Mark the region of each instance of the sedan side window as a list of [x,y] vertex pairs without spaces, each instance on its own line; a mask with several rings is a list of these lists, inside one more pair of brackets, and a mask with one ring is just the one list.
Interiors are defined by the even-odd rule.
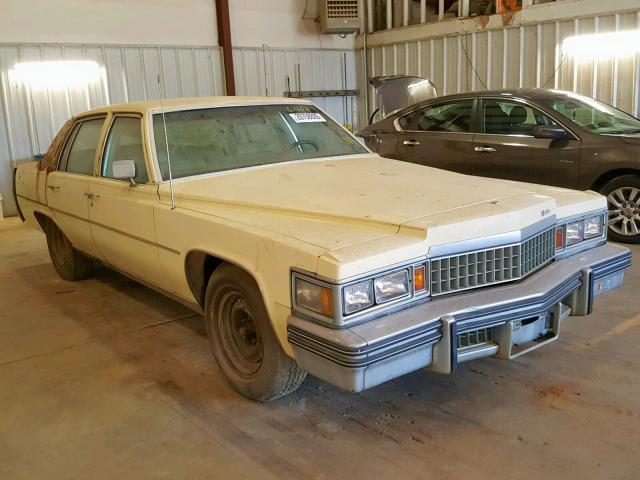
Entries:
[[551,118],[537,110],[527,105],[518,102],[489,99],[482,100],[483,107],[484,125],[484,133],[493,134],[532,135],[533,128],[537,126],[559,126]]
[[104,121],[104,118],[83,121],[75,129],[71,144],[66,149],[64,167],[60,169],[68,172],[86,175],[93,175],[94,167],[94,163],[97,147]]
[[473,106],[473,100],[461,100],[457,101],[423,108],[410,113],[399,119],[399,124],[402,130],[410,131],[455,132],[470,132],[472,108]]
[[141,118],[133,117],[115,117],[111,127],[106,144],[103,159],[101,170],[101,176],[109,178],[113,178],[113,161],[131,160],[135,163],[136,169],[136,175],[134,179],[136,183],[148,183],[148,177],[142,140],[142,127]]

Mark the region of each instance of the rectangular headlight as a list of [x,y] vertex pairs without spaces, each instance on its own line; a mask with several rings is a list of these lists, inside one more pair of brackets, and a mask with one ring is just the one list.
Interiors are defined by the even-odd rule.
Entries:
[[583,230],[584,222],[582,221],[567,224],[565,233],[566,237],[566,246],[570,246],[578,243],[583,240]]
[[594,238],[602,236],[604,227],[604,218],[602,214],[597,216],[591,217],[584,220],[584,239]]
[[403,270],[391,274],[376,278],[374,281],[375,297],[376,303],[385,303],[397,298],[407,295],[409,292],[409,279],[408,270]]
[[295,280],[295,298],[296,304],[300,307],[319,313],[328,317],[333,317],[333,304],[332,291],[330,288],[297,278]]
[[347,315],[357,312],[374,304],[373,280],[366,280],[343,288],[343,300],[344,314]]

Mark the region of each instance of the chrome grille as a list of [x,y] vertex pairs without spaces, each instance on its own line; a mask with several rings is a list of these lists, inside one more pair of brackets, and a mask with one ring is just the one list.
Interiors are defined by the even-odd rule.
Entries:
[[493,341],[493,328],[484,328],[476,330],[462,333],[458,334],[457,339],[457,348],[459,349],[466,348],[483,344],[488,343]]
[[510,281],[521,279],[552,259],[555,253],[555,243],[554,228],[551,228],[520,243],[486,250],[478,251],[447,257],[432,259],[430,263],[430,277],[431,292],[433,296]]
[[358,0],[327,0],[327,18],[358,18]]

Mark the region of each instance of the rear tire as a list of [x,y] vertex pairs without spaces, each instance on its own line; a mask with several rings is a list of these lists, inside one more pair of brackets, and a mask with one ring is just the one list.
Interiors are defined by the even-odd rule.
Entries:
[[276,399],[294,391],[303,383],[307,373],[298,367],[297,363],[284,352],[273,330],[259,289],[253,278],[246,272],[229,264],[223,264],[212,274],[207,287],[205,301],[205,318],[208,336],[214,357],[231,387],[246,397],[262,402]]
[[73,247],[62,231],[51,221],[47,221],[44,227],[49,251],[52,263],[59,276],[65,280],[76,281],[86,278],[93,273],[93,261],[77,251]]
[[609,214],[608,227],[608,238],[618,242],[635,244],[640,243],[640,175],[629,174],[614,178],[605,184],[599,192],[607,197]]

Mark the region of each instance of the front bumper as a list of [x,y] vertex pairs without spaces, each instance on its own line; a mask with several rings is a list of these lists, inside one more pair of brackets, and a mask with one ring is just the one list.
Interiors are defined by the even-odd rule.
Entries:
[[288,337],[298,364],[313,375],[342,388],[353,391],[361,391],[410,372],[426,367],[437,373],[453,373],[458,363],[486,356],[495,356],[508,359],[516,357],[558,338],[561,321],[570,316],[588,315],[592,311],[594,299],[601,294],[618,287],[623,281],[624,270],[631,265],[631,252],[625,248],[607,244],[552,263],[520,282],[481,289],[437,299],[348,328],[337,330],[293,315],[288,318]]

